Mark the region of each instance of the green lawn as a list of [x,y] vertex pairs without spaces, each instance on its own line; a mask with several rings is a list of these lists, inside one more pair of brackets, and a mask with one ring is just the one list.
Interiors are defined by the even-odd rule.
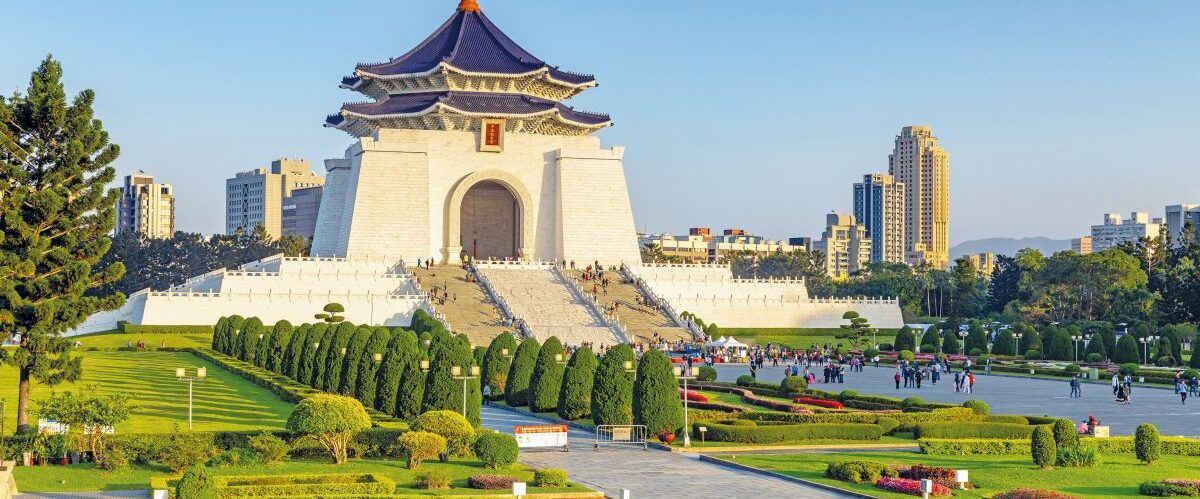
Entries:
[[[473,494],[507,494],[508,490],[486,491],[467,489],[467,478],[479,474],[506,474],[516,476],[530,484],[530,492],[586,492],[587,488],[577,485],[565,488],[537,488],[532,486],[533,472],[519,464],[507,470],[488,470],[476,461],[455,459],[450,463],[426,462],[417,470],[407,470],[403,460],[373,459],[369,460],[352,460],[340,467],[321,460],[307,460],[285,461],[275,466],[248,466],[209,468],[215,475],[255,476],[294,474],[373,473],[384,475],[397,481],[397,493],[438,495]],[[127,470],[109,473],[99,470],[88,464],[81,465],[34,467],[16,467],[14,473],[21,492],[59,492],[148,489],[150,478],[170,475],[165,467],[150,465],[132,465]],[[413,475],[426,471],[439,471],[451,477],[453,489],[445,491],[431,491],[412,489]]]
[[1054,490],[1090,499],[1110,499],[1136,497],[1138,484],[1144,481],[1174,478],[1195,478],[1199,470],[1194,458],[1167,456],[1150,466],[1141,465],[1133,455],[1103,455],[1103,464],[1093,468],[1058,468],[1050,470],[1036,469],[1028,456],[934,456],[905,452],[857,452],[859,453],[754,455],[718,456],[742,464],[869,494],[886,499],[910,498],[914,496],[887,492],[868,484],[856,484],[828,479],[823,474],[827,463],[842,460],[871,460],[892,464],[924,464],[969,470],[975,489],[963,491],[955,490],[955,497],[983,498],[995,493],[1022,487]]
[[69,338],[80,341],[83,348],[115,349],[130,346],[136,346],[140,339],[148,349],[156,349],[164,346],[170,348],[207,347],[211,346],[212,338],[212,333],[179,334],[175,333],[134,333],[106,332]]
[[[131,402],[135,407],[131,419],[115,428],[119,433],[171,432],[175,423],[187,430],[188,384],[175,379],[175,368],[184,367],[191,373],[198,367],[207,367],[208,379],[195,383],[194,400],[194,429],[200,431],[282,428],[293,406],[265,389],[188,353],[180,352],[146,352],[84,351],[76,353],[83,359],[83,378],[80,382],[47,387],[34,382],[31,392],[35,402],[47,398],[52,390],[66,390],[96,384],[101,393],[123,392],[131,395]],[[17,371],[5,365],[0,371],[0,397],[6,401],[6,431],[11,434],[15,431],[17,400]],[[36,412],[30,412],[31,423],[36,423]]]

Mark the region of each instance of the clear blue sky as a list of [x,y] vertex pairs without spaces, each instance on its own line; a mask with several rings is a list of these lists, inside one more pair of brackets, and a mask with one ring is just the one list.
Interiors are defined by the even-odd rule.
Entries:
[[[1163,205],[1200,200],[1200,165],[1195,147],[1200,131],[1200,3],[1181,1],[832,2],[814,1],[479,0],[484,10],[509,35],[541,58],[567,69],[596,74],[601,85],[572,100],[575,107],[611,113],[617,126],[599,133],[606,144],[627,146],[625,165],[639,230],[683,232],[688,226],[740,227],[768,236],[819,235],[826,212],[851,210],[851,183],[867,172],[885,171],[893,137],[904,124],[929,124],[952,156],[951,241],[995,236],[1078,236],[1107,211],[1161,213]],[[6,44],[0,52],[0,91],[23,88],[39,59],[51,52],[64,63],[70,93],[89,86],[98,92],[98,113],[121,148],[120,175],[141,168],[176,186],[178,229],[208,232],[223,230],[223,180],[235,172],[262,166],[280,154],[312,160],[341,156],[350,136],[321,126],[325,116],[362,97],[336,85],[358,62],[383,60],[406,52],[451,15],[457,0],[338,1],[214,1],[16,2],[4,6]]]

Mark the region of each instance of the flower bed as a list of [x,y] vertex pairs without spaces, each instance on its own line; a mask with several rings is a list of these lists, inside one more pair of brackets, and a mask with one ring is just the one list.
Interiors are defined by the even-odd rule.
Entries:
[[1024,488],[1019,488],[1014,490],[999,493],[992,496],[992,499],[1082,499],[1076,496],[1073,496],[1054,491]]
[[[893,492],[921,496],[922,494],[919,480],[915,480],[903,478],[882,477],[875,482],[876,487]],[[948,496],[952,495],[951,490],[947,487],[940,484],[934,483],[930,496]]]
[[689,401],[694,402],[698,402],[705,403],[709,402],[709,398],[695,391],[689,390],[684,391],[681,387],[679,391],[681,398],[684,398]]
[[908,467],[902,467],[898,469],[899,477],[913,480],[930,479],[936,483],[950,487],[957,486],[956,479],[956,470],[950,468],[944,467],[929,466],[921,464],[916,464]]
[[504,490],[511,489],[512,484],[520,480],[515,477],[504,475],[482,474],[473,476],[468,479],[468,483],[471,488],[487,490]]
[[834,400],[819,399],[810,397],[797,397],[793,399],[793,403],[809,405],[833,409],[844,409],[844,405],[839,402]]
[[1167,497],[1176,496],[1200,496],[1200,480],[1186,479],[1169,479],[1160,481],[1150,481],[1144,482],[1139,485],[1139,494],[1147,496]]

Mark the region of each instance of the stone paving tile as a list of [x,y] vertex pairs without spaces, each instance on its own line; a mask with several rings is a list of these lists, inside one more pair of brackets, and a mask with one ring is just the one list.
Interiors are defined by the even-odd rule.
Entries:
[[[522,450],[519,461],[530,466],[566,469],[573,480],[605,493],[609,497],[620,497],[620,489],[630,489],[632,498],[714,498],[744,496],[749,497],[837,498],[847,496],[794,483],[730,469],[702,462],[695,456],[655,450],[643,450],[639,447],[602,447],[599,452],[593,450],[593,434],[573,429],[569,432],[570,452],[549,449],[543,450]],[[494,407],[483,407],[483,426],[511,434],[513,425],[540,425],[546,422]]]

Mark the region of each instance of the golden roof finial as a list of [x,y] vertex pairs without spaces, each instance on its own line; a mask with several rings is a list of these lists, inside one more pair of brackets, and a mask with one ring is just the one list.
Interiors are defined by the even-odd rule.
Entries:
[[482,12],[478,4],[477,0],[461,0],[458,6],[457,10],[460,11],[472,12],[477,13]]

